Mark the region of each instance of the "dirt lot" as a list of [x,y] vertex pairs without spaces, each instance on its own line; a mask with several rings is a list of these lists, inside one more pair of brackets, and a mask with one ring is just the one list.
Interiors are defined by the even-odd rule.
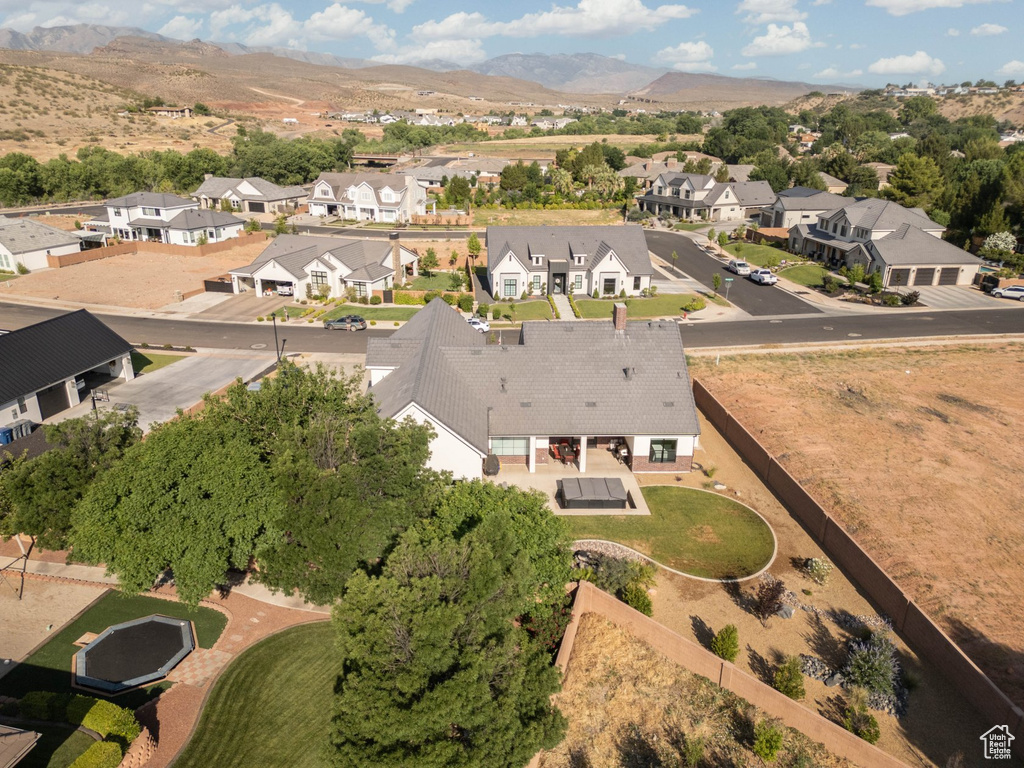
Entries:
[[1024,562],[1024,520],[1021,516],[1020,472],[1024,462],[1024,442],[1019,438],[1024,392],[1020,386],[1024,347],[1011,343],[989,347],[928,348],[723,358],[717,368],[711,359],[694,359],[691,369],[870,552],[902,586],[1018,704],[1024,704],[1024,615],[1019,611]]
[[[0,583],[0,616],[4,617],[0,624],[0,657],[19,661],[50,635],[60,630],[62,626],[102,595],[107,590],[101,585],[58,583],[26,578],[21,601],[9,585]],[[17,586],[20,581],[18,575],[7,572],[11,586]],[[6,564],[12,558],[1,556],[0,563]],[[0,676],[6,670],[0,668]]]
[[63,268],[38,271],[11,281],[9,287],[0,282],[0,300],[7,295],[30,296],[76,303],[154,309],[173,303],[175,291],[186,292],[202,288],[204,279],[223,274],[230,269],[249,264],[267,245],[261,241],[206,257],[157,254],[144,252],[125,254]]

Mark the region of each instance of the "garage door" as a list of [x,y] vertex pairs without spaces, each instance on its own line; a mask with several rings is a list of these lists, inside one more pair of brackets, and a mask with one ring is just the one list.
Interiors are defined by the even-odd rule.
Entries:
[[259,202],[250,201],[248,206],[250,211],[254,213],[265,213],[266,211],[265,203]]
[[939,280],[939,285],[956,285],[959,274],[959,268],[955,267],[951,267],[949,268],[943,268],[940,273]]
[[891,269],[888,285],[894,287],[903,287],[908,285],[910,270],[909,268]]
[[929,286],[933,284],[936,270],[935,268],[918,268],[915,274],[913,284],[916,286]]
[[70,406],[66,388],[63,382],[36,393],[37,397],[42,419],[44,420],[69,408]]

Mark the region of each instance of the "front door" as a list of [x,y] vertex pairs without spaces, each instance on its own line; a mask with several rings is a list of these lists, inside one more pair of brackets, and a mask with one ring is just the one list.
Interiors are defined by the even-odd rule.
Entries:
[[564,294],[566,287],[566,276],[563,272],[562,274],[553,274],[553,280],[552,293],[557,294]]

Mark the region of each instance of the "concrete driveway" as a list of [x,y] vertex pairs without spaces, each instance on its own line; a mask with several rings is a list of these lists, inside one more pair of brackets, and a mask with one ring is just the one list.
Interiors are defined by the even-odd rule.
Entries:
[[[97,402],[97,408],[106,410],[120,405],[133,405],[139,409],[139,424],[147,433],[153,424],[167,421],[174,417],[178,409],[187,409],[200,401],[205,393],[215,391],[239,378],[248,381],[274,363],[273,353],[234,356],[218,355],[199,355],[187,358],[150,373],[140,375],[131,381],[105,386],[110,402]],[[65,419],[83,416],[91,411],[91,402],[87,401],[50,419],[47,423],[56,423]]]
[[912,290],[920,292],[920,304],[935,309],[957,309],[1000,308],[1003,303],[1014,305],[1011,301],[994,297],[973,286],[913,286],[909,288],[901,288],[901,292]]
[[273,295],[269,296],[261,296],[252,291],[231,296],[215,305],[193,315],[195,319],[243,322],[254,321],[257,316],[265,316],[285,306],[294,303],[295,297]]

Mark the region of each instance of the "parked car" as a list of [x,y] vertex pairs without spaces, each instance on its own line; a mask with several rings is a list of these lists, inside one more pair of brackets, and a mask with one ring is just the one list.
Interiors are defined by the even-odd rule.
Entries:
[[482,333],[488,332],[490,328],[489,322],[481,317],[474,316],[467,319],[467,321],[470,326]]
[[354,331],[367,329],[367,321],[362,317],[357,315],[341,316],[331,320],[324,321],[324,328],[333,330],[337,329]]
[[294,288],[293,284],[287,283],[289,284],[279,284],[277,289],[278,295],[283,296],[294,296]]
[[992,290],[991,295],[995,297],[1017,299],[1024,302],[1024,286],[1018,285],[1009,286]]
[[747,262],[741,260],[733,259],[729,261],[726,267],[729,271],[741,276],[747,276],[751,274],[751,270]]
[[762,268],[750,271],[749,278],[753,282],[765,285],[775,285],[778,281],[778,277],[768,269]]

